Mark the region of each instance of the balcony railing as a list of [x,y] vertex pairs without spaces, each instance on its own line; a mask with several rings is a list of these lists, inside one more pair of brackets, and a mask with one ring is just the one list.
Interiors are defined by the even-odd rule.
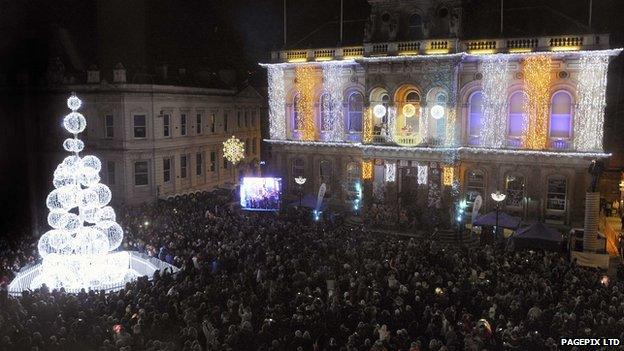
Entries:
[[288,50],[272,52],[271,58],[273,62],[297,62],[354,59],[363,57],[413,55],[425,55],[466,52],[472,54],[505,53],[540,51],[563,51],[605,49],[609,48],[609,34],[586,34],[584,35],[511,38],[470,40],[460,41],[456,39],[439,39],[395,42],[365,43],[359,46],[308,49],[302,50]]

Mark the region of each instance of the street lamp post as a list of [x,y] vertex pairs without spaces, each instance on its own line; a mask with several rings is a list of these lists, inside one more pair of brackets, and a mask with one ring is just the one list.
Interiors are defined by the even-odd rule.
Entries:
[[500,203],[505,200],[506,196],[506,195],[497,190],[495,193],[491,193],[491,197],[496,203],[496,220],[495,233],[495,237],[498,238],[499,215],[500,207]]
[[299,176],[295,178],[294,177],[295,182],[299,185],[299,207],[303,206],[302,205],[303,186],[307,180],[305,177]]

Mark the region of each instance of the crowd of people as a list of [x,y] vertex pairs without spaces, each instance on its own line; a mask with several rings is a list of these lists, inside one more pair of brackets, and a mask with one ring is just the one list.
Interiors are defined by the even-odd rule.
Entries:
[[[473,249],[440,245],[434,241],[370,233],[364,229],[326,223],[310,223],[310,216],[294,210],[280,213],[241,212],[207,193],[118,210],[118,220],[125,229],[124,248],[144,252],[180,267],[178,274],[161,273],[142,278],[113,293],[89,291],[73,295],[44,288],[23,293],[21,297],[4,296],[0,302],[0,350],[153,350],[257,350],[330,351],[433,350],[560,350],[560,338],[605,337],[624,339],[624,283],[605,280],[601,271],[579,267],[559,253],[531,251],[505,252],[486,245]],[[9,280],[16,269],[36,260],[36,237],[15,235],[0,246],[1,273]]]

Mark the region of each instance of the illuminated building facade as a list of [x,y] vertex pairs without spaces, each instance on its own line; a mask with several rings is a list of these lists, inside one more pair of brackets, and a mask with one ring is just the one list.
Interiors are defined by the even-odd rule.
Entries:
[[375,193],[374,188],[394,183],[401,187],[413,184],[437,189],[454,188],[469,206],[480,193],[487,208],[493,208],[488,194],[499,189],[507,194],[505,210],[526,218],[542,218],[561,223],[582,222],[583,200],[588,183],[587,166],[591,160],[609,158],[602,145],[607,71],[610,59],[621,51],[609,48],[609,34],[461,40],[461,8],[457,0],[432,8],[431,1],[403,1],[396,7],[393,1],[370,1],[373,10],[365,28],[363,45],[272,52],[272,63],[268,64],[270,135],[266,138],[271,150],[270,164],[275,175],[284,177],[284,186],[293,190],[294,177],[304,176],[311,180],[306,184],[307,192],[316,192],[322,182],[328,185],[327,195],[339,201],[351,200],[354,184],[362,183],[365,190],[364,201]]

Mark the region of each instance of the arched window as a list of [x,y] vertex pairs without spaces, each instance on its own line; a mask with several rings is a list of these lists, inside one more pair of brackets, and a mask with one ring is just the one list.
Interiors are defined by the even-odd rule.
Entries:
[[483,95],[481,91],[477,91],[470,96],[468,107],[469,113],[469,118],[468,122],[469,138],[472,144],[479,144],[479,137],[481,132],[483,119]]
[[516,92],[511,96],[509,105],[508,128],[508,136],[513,137],[521,137],[524,131],[525,119],[525,115],[524,106],[526,98],[526,94],[520,91]]
[[521,208],[523,204],[524,197],[525,191],[525,176],[518,174],[511,174],[506,176],[505,181],[505,187],[507,195],[506,200],[506,206],[516,208]]
[[546,206],[547,210],[556,211],[565,211],[566,209],[567,180],[564,176],[558,175],[548,177],[547,186],[547,202]]
[[[442,117],[435,119],[436,127],[436,137],[440,140],[444,140],[446,135],[446,119],[443,114]],[[435,102],[434,106],[436,105],[441,106],[446,110],[447,97],[445,92],[438,92],[435,98]]]
[[[420,128],[419,123],[421,111],[420,110],[420,103],[421,99],[419,93],[416,91],[409,91],[405,96],[405,100],[401,106],[402,111],[400,112],[404,115],[405,121],[405,125],[401,127],[404,134],[417,134]],[[409,104],[415,107],[413,115],[409,116],[405,115],[405,106]]]
[[423,35],[422,28],[422,17],[418,14],[413,14],[409,17],[408,24],[409,39],[422,39]]
[[320,106],[319,110],[320,110],[321,131],[325,132],[331,130],[332,126],[331,117],[333,113],[333,105],[330,98],[329,94],[323,93],[320,98],[319,104]]
[[572,108],[572,97],[567,91],[559,91],[554,94],[552,98],[549,134],[551,138],[571,138],[572,122],[571,116]]
[[485,200],[485,190],[486,186],[485,179],[485,171],[478,169],[466,171],[466,199],[469,209],[472,209],[473,204],[477,196],[481,195],[483,200]]
[[292,160],[292,178],[303,177],[304,177],[305,171],[305,163],[303,159],[299,158]]
[[363,96],[359,92],[355,92],[350,94],[348,100],[348,124],[350,132],[362,132],[362,124],[363,102]]
[[294,131],[298,131],[300,127],[299,124],[298,108],[299,100],[299,94],[296,94],[293,99],[293,107],[292,111],[293,123],[293,129]]

